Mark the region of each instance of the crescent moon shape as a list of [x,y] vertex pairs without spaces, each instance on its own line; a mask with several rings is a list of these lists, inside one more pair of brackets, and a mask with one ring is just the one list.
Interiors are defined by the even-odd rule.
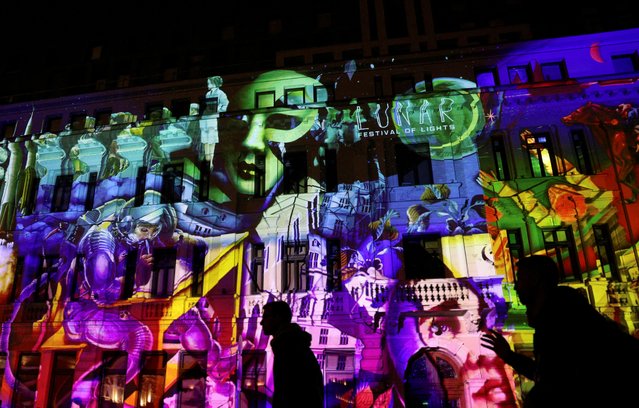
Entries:
[[602,57],[601,56],[599,44],[600,43],[596,42],[591,44],[590,49],[590,55],[593,60],[599,63],[604,63],[604,61]]

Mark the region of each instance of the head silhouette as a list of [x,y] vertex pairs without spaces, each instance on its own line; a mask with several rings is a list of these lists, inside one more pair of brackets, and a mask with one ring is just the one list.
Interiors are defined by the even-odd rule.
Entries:
[[517,279],[515,283],[515,288],[521,302],[527,306],[541,299],[555,287],[559,284],[559,272],[556,264],[553,259],[547,256],[539,255],[531,255],[520,260],[517,264]]
[[284,301],[275,301],[266,304],[263,308],[263,312],[261,324],[265,335],[275,335],[288,325],[292,319],[292,312],[289,305]]

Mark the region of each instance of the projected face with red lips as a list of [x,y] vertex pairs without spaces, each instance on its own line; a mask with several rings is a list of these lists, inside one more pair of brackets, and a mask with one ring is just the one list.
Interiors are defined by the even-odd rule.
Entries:
[[279,70],[260,75],[256,80],[239,91],[231,100],[228,110],[233,112],[255,110],[256,95],[268,93],[268,102],[257,108],[268,107],[268,111],[245,114],[220,118],[220,138],[223,165],[228,181],[237,193],[247,195],[254,194],[257,177],[263,177],[264,191],[268,192],[274,187],[281,176],[281,155],[285,145],[301,138],[311,129],[318,112],[315,105],[309,107],[291,99],[287,101],[286,89],[304,89],[304,102],[312,102],[314,86],[321,86],[320,82],[293,71]]

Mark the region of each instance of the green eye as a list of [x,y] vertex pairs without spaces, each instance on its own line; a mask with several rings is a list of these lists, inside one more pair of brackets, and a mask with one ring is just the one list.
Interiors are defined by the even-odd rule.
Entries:
[[299,117],[295,116],[278,113],[269,116],[266,120],[265,124],[265,128],[275,129],[280,130],[290,130],[295,128],[300,125],[302,121]]

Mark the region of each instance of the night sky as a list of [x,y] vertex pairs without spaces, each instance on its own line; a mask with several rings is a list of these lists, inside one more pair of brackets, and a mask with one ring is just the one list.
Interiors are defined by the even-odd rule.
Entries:
[[[131,53],[162,49],[189,47],[204,47],[222,42],[220,29],[230,24],[239,24],[243,35],[250,39],[251,30],[264,30],[269,20],[278,19],[300,26],[300,32],[316,23],[313,17],[307,22],[303,19],[304,8],[339,15],[340,23],[359,31],[359,17],[357,13],[357,0],[328,0],[310,3],[287,0],[272,2],[258,2],[243,0],[234,0],[226,3],[214,2],[199,2],[187,0],[173,3],[159,2],[36,2],[2,5],[3,22],[0,26],[0,74],[28,68],[35,75],[53,67],[87,62],[93,47],[98,45]],[[454,1],[432,0],[436,31],[442,32],[530,22],[534,38],[544,38],[639,27],[639,1],[621,0],[590,5],[583,2],[501,0],[490,1],[462,0]],[[286,41],[281,42],[270,47],[285,47]],[[403,3],[395,0],[392,5]],[[308,45],[312,45],[310,34]],[[392,13],[387,13],[389,20]]]

